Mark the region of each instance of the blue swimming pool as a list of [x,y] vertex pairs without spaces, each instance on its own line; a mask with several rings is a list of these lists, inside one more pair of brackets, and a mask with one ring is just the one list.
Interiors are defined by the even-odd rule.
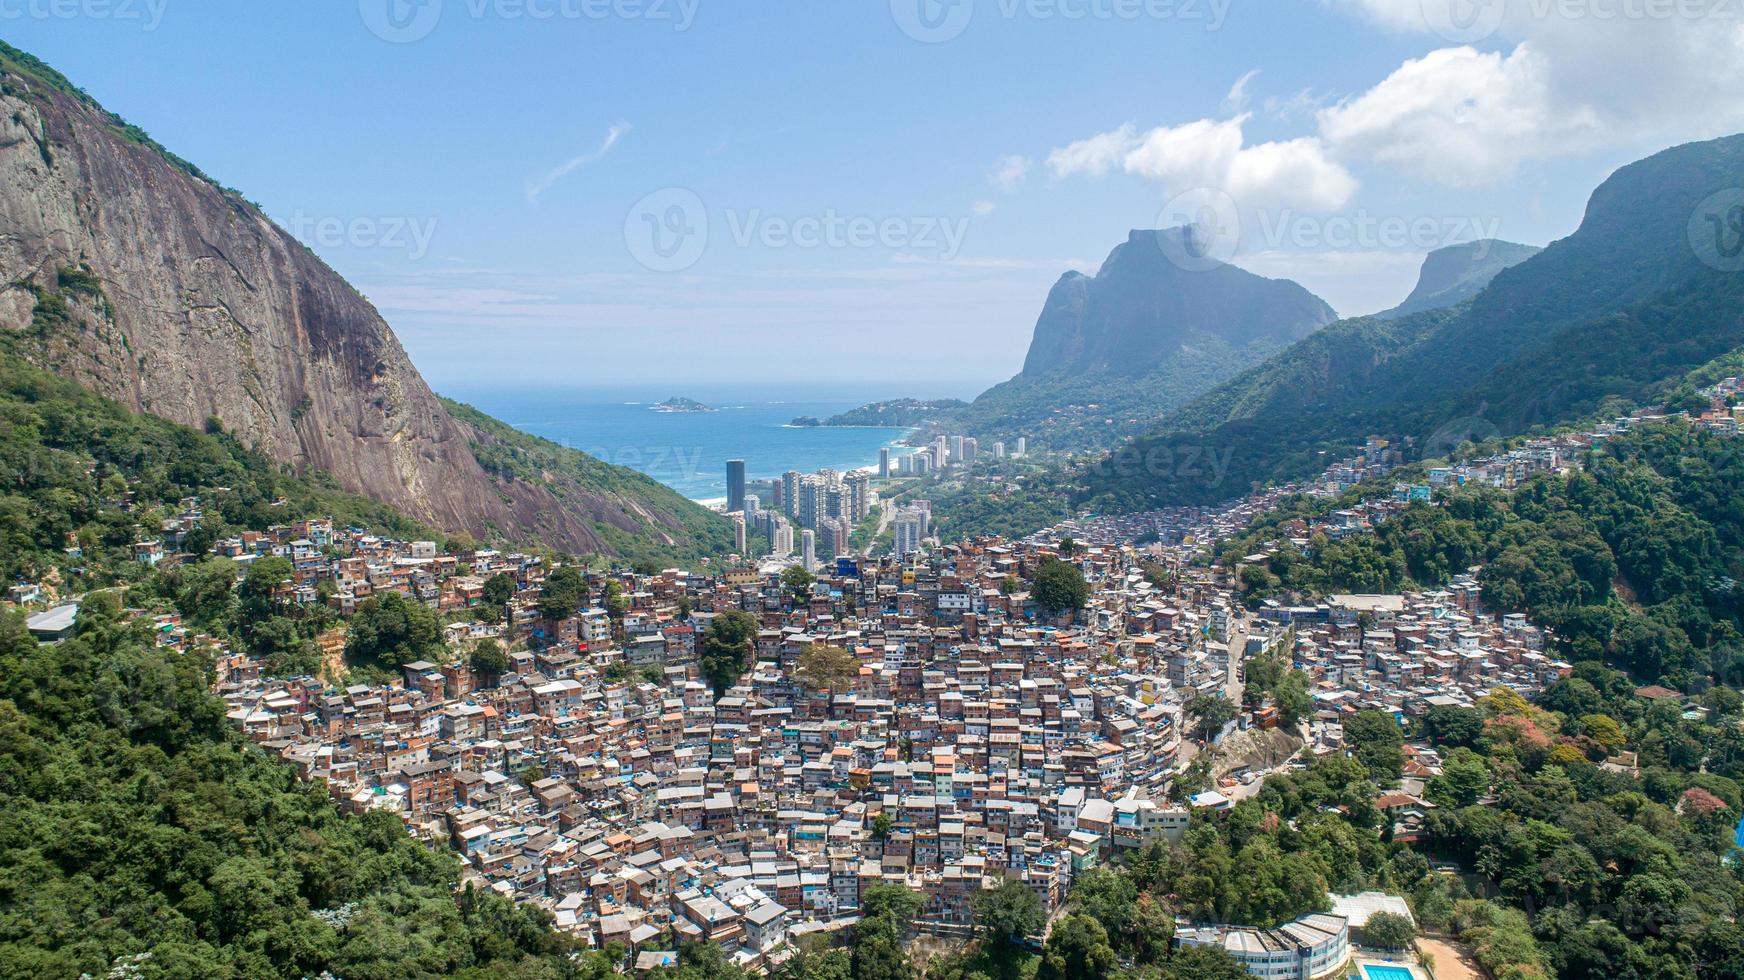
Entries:
[[1375,965],[1369,964],[1361,968],[1367,980],[1414,980],[1414,974],[1409,968],[1398,966]]

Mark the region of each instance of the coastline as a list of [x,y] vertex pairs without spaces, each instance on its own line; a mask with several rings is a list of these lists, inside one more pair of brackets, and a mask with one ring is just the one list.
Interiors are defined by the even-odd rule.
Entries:
[[[904,435],[878,448],[891,450],[891,457],[893,462],[900,457],[923,451],[923,447],[912,446],[906,442],[920,430],[908,429]],[[724,509],[728,498],[724,495],[705,498],[690,498],[692,502],[709,509],[724,513]],[[864,474],[877,477],[878,462],[864,465],[839,468],[845,474]],[[747,476],[748,481],[766,481],[772,479],[774,475]],[[840,426],[830,428],[844,428],[883,429],[893,427],[871,426]],[[816,428],[800,426],[784,426],[788,428]]]

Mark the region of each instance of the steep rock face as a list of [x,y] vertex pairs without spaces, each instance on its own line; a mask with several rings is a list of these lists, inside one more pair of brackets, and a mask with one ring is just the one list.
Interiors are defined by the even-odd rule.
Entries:
[[1426,256],[1415,288],[1399,306],[1378,315],[1389,319],[1417,312],[1453,306],[1478,295],[1498,273],[1530,258],[1542,249],[1495,239],[1486,239],[1439,248]]
[[[558,474],[541,482],[486,473],[474,449],[500,437],[454,419],[427,386],[380,315],[343,279],[237,195],[221,189],[65,84],[61,77],[7,48],[0,66],[0,325],[32,359],[134,409],[198,427],[214,419],[247,443],[297,467],[325,469],[345,488],[380,499],[440,527],[529,541],[537,534],[556,547],[611,553],[610,533],[647,534],[660,547],[686,550],[694,528],[710,528],[707,516],[653,482],[621,470],[613,493]],[[69,317],[58,325],[33,314],[46,294],[68,303]]]
[[1169,236],[1180,237],[1185,229],[1133,230],[1126,242],[1114,249],[1094,278],[1071,272],[1055,285],[1039,318],[1023,373],[1030,376],[1093,371],[1144,374],[1184,347],[1209,340],[1237,349],[1259,342],[1287,344],[1338,318],[1332,308],[1293,281],[1268,279],[1220,262],[1207,269],[1184,268],[1169,258]]
[[1186,228],[1135,231],[1110,253],[1095,277],[1071,271],[1054,284],[1036,324],[1022,373],[981,394],[972,405],[950,418],[950,424],[988,441],[1024,438],[1037,450],[1103,449],[1138,435],[1168,412],[1337,318],[1330,306],[1295,282],[1265,278],[1230,265],[1197,258]]

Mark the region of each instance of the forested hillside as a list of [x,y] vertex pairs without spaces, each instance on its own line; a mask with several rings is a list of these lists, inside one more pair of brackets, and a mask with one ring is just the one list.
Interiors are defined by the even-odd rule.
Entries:
[[[1079,503],[1102,511],[1224,501],[1259,483],[1281,482],[1315,472],[1330,459],[1346,456],[1370,435],[1383,435],[1415,456],[1441,447],[1437,434],[1451,424],[1472,424],[1502,434],[1580,417],[1600,409],[1608,397],[1640,403],[1663,395],[1683,374],[1744,343],[1744,287],[1738,276],[1705,263],[1690,244],[1689,221],[1704,199],[1744,175],[1744,136],[1676,147],[1621,169],[1594,192],[1580,230],[1497,276],[1466,305],[1390,319],[1363,318],[1335,323],[1163,419],[1155,433],[1118,450],[1111,462],[1061,475]],[[1230,453],[1232,465],[1221,478],[1145,465],[1146,458],[1179,452],[1194,446]]]

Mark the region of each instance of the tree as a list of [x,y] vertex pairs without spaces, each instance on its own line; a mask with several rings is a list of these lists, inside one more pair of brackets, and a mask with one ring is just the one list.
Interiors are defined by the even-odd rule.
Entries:
[[875,840],[884,841],[888,839],[892,831],[894,822],[890,813],[886,811],[881,811],[874,818],[871,833]]
[[1439,806],[1458,808],[1473,805],[1490,787],[1490,772],[1482,758],[1469,749],[1462,747],[1452,751],[1444,762],[1442,773],[1430,781],[1425,795]]
[[807,569],[799,565],[793,565],[783,570],[780,577],[783,585],[792,597],[795,602],[802,601],[807,597],[816,578]]
[[498,573],[485,580],[482,589],[482,601],[499,607],[506,606],[513,597],[517,589],[517,584],[514,577],[506,573]]
[[1199,739],[1208,741],[1237,716],[1237,707],[1224,696],[1196,693],[1185,705],[1185,712],[1195,719],[1194,732]]
[[800,653],[793,677],[809,690],[829,692],[832,702],[836,694],[849,688],[859,674],[860,662],[852,652],[841,648],[822,644],[810,644]]
[[352,662],[396,669],[407,663],[432,657],[440,657],[444,651],[440,625],[434,612],[427,607],[396,592],[389,591],[365,600],[358,608],[351,622],[345,656]]
[[1030,935],[1041,932],[1046,927],[1047,913],[1033,890],[1020,880],[1008,878],[995,888],[983,891],[972,900],[973,919],[984,950],[999,966],[1000,972],[1007,977],[1015,974],[1017,955],[1022,949],[1018,944]]
[[1394,717],[1382,711],[1371,709],[1355,713],[1344,723],[1344,738],[1353,755],[1371,775],[1389,787],[1398,780],[1404,768],[1403,735]]
[[1089,589],[1084,577],[1077,567],[1066,562],[1050,559],[1041,563],[1034,577],[1031,592],[1039,606],[1050,616],[1081,608],[1088,599]]
[[1068,536],[1061,539],[1057,549],[1060,556],[1064,558],[1070,558],[1076,552],[1077,548],[1075,540],[1072,537]]
[[726,610],[713,618],[705,629],[699,644],[699,662],[702,672],[713,688],[717,698],[723,696],[726,690],[733,686],[745,670],[759,625],[757,620],[749,614],[740,610]]
[[490,638],[485,638],[478,641],[471,652],[469,663],[471,670],[477,674],[494,677],[499,676],[507,671],[509,664],[507,656],[499,642]]
[[916,972],[909,962],[902,942],[910,924],[923,907],[923,897],[908,889],[897,885],[877,884],[866,889],[861,898],[861,921],[853,927],[850,957],[851,974],[857,980],[912,980]]
[[587,590],[585,581],[576,566],[566,564],[553,569],[545,578],[538,608],[541,617],[550,620],[560,620],[577,614]]
[[1309,690],[1307,675],[1303,671],[1291,670],[1280,680],[1275,692],[1280,722],[1293,730],[1312,709],[1313,702]]
[[1402,950],[1409,946],[1416,936],[1418,931],[1413,921],[1404,915],[1384,911],[1372,913],[1362,930],[1368,944],[1382,949],[1393,950]]
[[285,611],[289,606],[281,590],[294,577],[294,565],[283,556],[271,555],[261,557],[251,564],[238,591],[240,620],[244,623],[261,620]]
[[1101,923],[1091,916],[1078,914],[1065,917],[1054,927],[1045,944],[1036,975],[1037,980],[1102,980],[1116,964],[1116,954]]

